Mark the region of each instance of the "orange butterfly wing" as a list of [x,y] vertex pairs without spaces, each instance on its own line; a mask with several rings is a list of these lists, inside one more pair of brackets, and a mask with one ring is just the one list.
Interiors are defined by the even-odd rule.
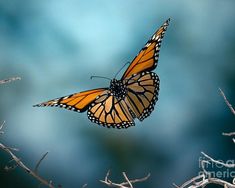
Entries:
[[143,71],[150,71],[156,68],[158,61],[159,57],[159,53],[162,39],[163,39],[165,31],[167,30],[167,27],[169,24],[170,19],[168,19],[154,34],[151,38],[141,50],[131,63],[125,72],[122,78],[123,79],[125,79],[135,74],[139,73]]
[[157,99],[158,101],[159,83],[160,82],[159,78],[156,73],[146,71],[139,74],[132,75],[130,78],[125,80],[127,87],[127,95],[125,99],[126,102],[130,109],[133,113],[135,117],[136,117],[141,121],[142,121],[151,114],[151,113],[154,109]]
[[106,88],[98,88],[100,89],[95,89],[73,94],[59,98],[51,100],[33,106],[36,107],[54,106],[57,107],[66,108],[66,109],[75,111],[79,112],[83,112],[87,110],[89,106],[96,98],[107,90]]
[[93,122],[98,124],[110,128],[110,127],[117,128],[127,128],[135,125],[132,114],[130,113],[129,108],[126,103],[125,100],[119,100],[113,95],[112,95],[110,91],[106,91],[108,92],[104,92],[101,96],[100,94],[89,107],[87,114],[88,114],[88,118]]

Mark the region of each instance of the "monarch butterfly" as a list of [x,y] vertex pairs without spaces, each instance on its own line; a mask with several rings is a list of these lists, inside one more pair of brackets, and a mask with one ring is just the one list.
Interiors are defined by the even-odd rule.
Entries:
[[151,114],[154,109],[155,104],[158,99],[159,85],[160,80],[156,73],[152,72],[156,67],[158,62],[161,43],[170,20],[169,18],[154,34],[140,51],[138,55],[133,60],[128,67],[119,81],[115,78],[111,80],[109,88],[100,88],[81,92],[55,99],[35,105],[33,105],[38,107],[51,106],[55,106],[78,112],[82,112],[87,111],[88,118],[93,122],[106,127],[121,128],[127,128],[135,125],[134,120],[136,118],[142,121]]

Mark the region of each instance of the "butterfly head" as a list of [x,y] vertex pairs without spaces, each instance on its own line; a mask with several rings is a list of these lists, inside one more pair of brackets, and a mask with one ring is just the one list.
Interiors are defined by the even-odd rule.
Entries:
[[114,78],[115,79],[111,80],[110,85],[110,90],[111,94],[113,94],[116,98],[121,100],[122,99],[126,96],[126,87],[122,81],[123,80],[118,80]]

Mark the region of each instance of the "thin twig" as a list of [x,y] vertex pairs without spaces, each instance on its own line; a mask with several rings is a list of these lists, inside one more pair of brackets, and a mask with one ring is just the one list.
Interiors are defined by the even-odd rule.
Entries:
[[186,186],[193,184],[191,183],[199,182],[201,181],[198,181],[202,179],[203,181],[205,179],[205,175],[203,174],[201,175],[199,175],[187,181],[180,186],[179,186],[174,183],[173,184],[174,187],[179,188],[183,188],[188,187]]
[[13,81],[20,80],[21,80],[21,77],[13,77],[11,78],[0,80],[0,84],[5,84]]
[[128,178],[125,172],[123,172],[123,175],[128,184],[129,184],[130,188],[133,188],[132,184]]
[[173,183],[172,184],[175,188],[179,188],[179,186],[177,184]]
[[19,149],[17,148],[9,147],[5,147],[8,149],[12,151],[19,151]]
[[45,158],[48,154],[50,152],[46,152],[37,163],[35,167],[34,173],[35,172],[37,175],[38,173],[38,169],[41,163]]
[[4,132],[2,130],[5,124],[5,121],[3,121],[3,122],[0,126],[0,134],[4,134]]
[[208,159],[210,159],[208,160],[214,163],[219,164],[225,167],[230,168],[235,168],[235,164],[230,164],[224,163],[220,161],[214,159],[208,155],[203,152],[201,152],[202,155]]
[[235,132],[231,132],[229,133],[222,133],[223,136],[235,136]]
[[226,104],[234,115],[235,115],[235,111],[231,104],[230,103],[227,99],[223,91],[221,91],[223,90],[219,88],[220,93],[224,99],[224,100]]
[[126,174],[127,173],[123,172],[123,175],[126,181],[126,182],[119,183],[115,183],[113,182],[109,179],[110,171],[111,170],[109,170],[106,175],[104,179],[105,180],[101,180],[99,181],[105,184],[109,187],[124,188],[133,188],[133,184],[140,182],[144,182],[145,181],[150,177],[150,173],[146,176],[142,178],[131,180],[130,181]]
[[83,188],[87,187],[88,184],[85,184],[81,187]]
[[[219,88],[220,93],[224,99],[225,102],[229,108],[233,115],[234,114],[235,116],[235,111],[231,104],[230,103],[227,99],[226,96],[222,90],[222,89]],[[222,133],[223,136],[235,136],[235,132],[231,132],[229,133]],[[233,137],[232,139],[233,143],[235,143],[235,139]]]

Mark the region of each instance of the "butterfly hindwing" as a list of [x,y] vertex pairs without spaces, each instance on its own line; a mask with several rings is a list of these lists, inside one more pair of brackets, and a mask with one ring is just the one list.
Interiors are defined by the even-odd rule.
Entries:
[[151,71],[155,69],[157,65],[159,57],[159,53],[161,45],[162,40],[169,24],[170,19],[168,19],[154,34],[151,38],[141,50],[131,63],[125,72],[122,78],[123,79],[127,78],[133,75],[143,71]]
[[88,114],[88,118],[93,122],[104,126],[110,128],[110,127],[117,128],[127,128],[131,126],[134,126],[134,123],[133,118],[129,110],[127,105],[124,100],[119,100],[113,95],[110,92],[106,92],[99,96],[97,98],[90,106],[87,113]]
[[69,110],[80,112],[82,112],[86,111],[89,106],[96,98],[98,96],[108,90],[105,88],[99,88],[101,89],[96,89],[85,91],[78,93],[73,94],[59,98],[51,100],[33,106],[41,107],[50,106],[52,106],[59,107],[68,109]]
[[136,74],[132,76],[128,79],[125,81],[127,86],[127,90],[128,90],[126,98],[126,102],[130,108],[130,109],[140,121],[144,120],[145,118],[149,116],[154,109],[155,104],[158,99],[159,85],[160,81],[158,75],[152,72],[141,72],[143,73]]

